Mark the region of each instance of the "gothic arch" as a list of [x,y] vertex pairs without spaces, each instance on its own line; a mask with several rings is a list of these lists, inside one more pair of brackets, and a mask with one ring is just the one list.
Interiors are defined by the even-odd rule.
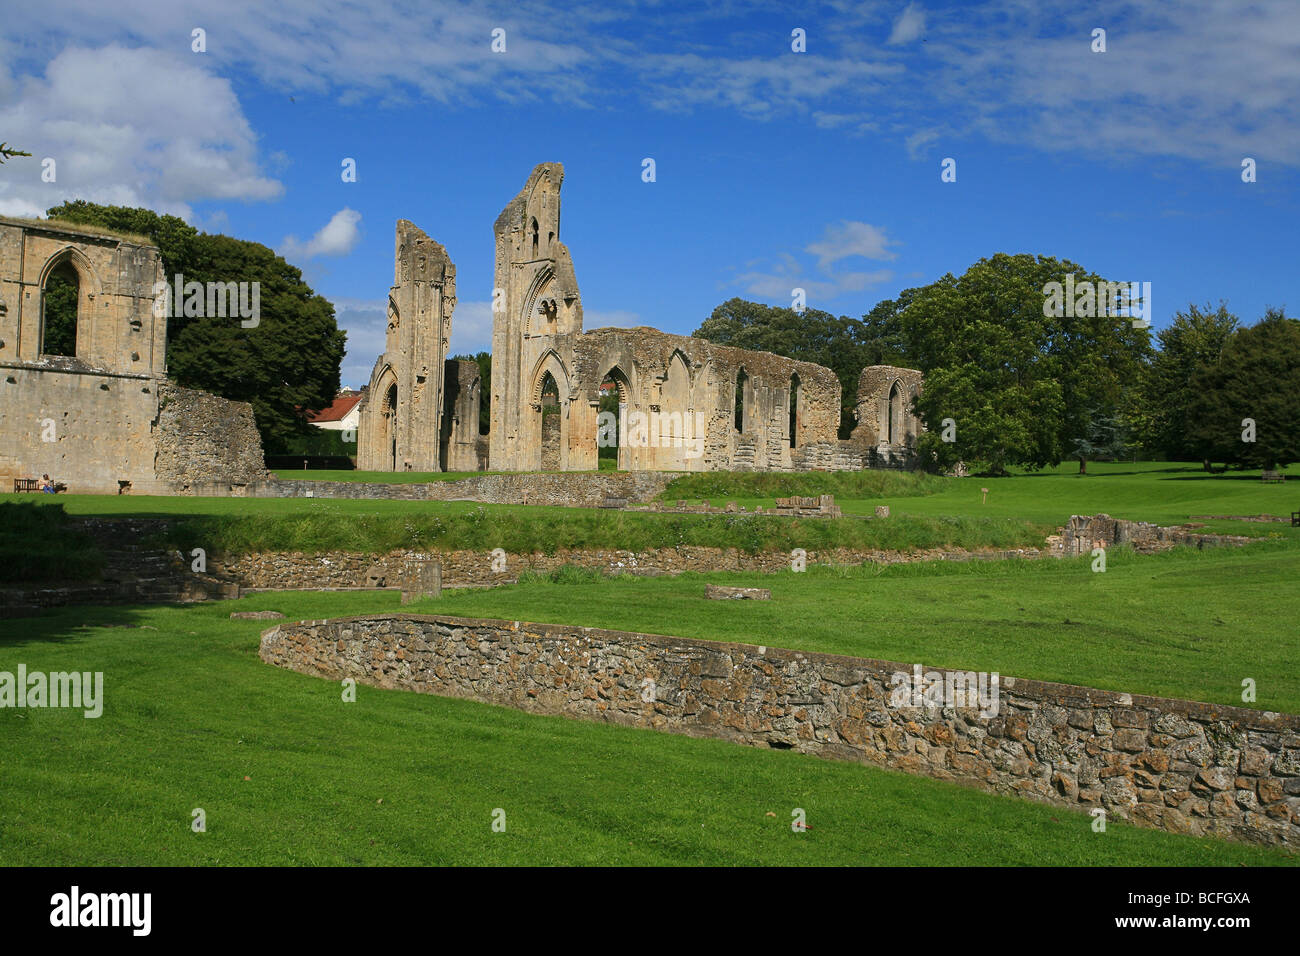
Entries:
[[554,349],[548,349],[535,364],[531,376],[530,403],[536,405],[540,404],[545,376],[549,372],[556,383],[562,405],[567,402],[570,391],[570,377],[562,361]]
[[48,258],[39,275],[39,286],[43,292],[50,274],[65,262],[70,263],[77,273],[84,294],[99,295],[103,286],[93,265],[85,254],[75,246],[67,245]]
[[529,286],[524,298],[524,337],[543,333],[534,329],[534,323],[538,313],[538,303],[543,298],[543,294],[553,282],[555,275],[553,268],[549,265],[538,272]]

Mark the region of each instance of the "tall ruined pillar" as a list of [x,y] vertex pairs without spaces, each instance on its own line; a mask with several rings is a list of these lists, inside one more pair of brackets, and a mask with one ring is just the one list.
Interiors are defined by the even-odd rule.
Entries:
[[[537,164],[520,193],[505,207],[494,225],[496,255],[495,264],[491,399],[490,468],[502,470],[533,470],[541,467],[543,438],[539,382],[548,373],[555,379],[564,423],[560,434],[568,436],[573,369],[568,367],[572,355],[564,337],[582,333],[582,308],[571,256],[560,240],[560,189],[565,171],[559,162]],[[568,450],[561,444],[559,468],[567,468]]]
[[456,301],[455,268],[444,247],[407,220],[399,220],[396,228],[394,281],[388,300],[388,322],[385,352],[377,359],[360,417],[358,467],[363,470],[394,471],[439,471],[445,360],[450,338],[452,317]]

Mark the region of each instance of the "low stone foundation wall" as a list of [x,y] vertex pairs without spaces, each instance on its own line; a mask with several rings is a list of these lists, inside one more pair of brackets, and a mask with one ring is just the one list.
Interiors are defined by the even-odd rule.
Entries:
[[1140,553],[1149,553],[1179,546],[1187,546],[1202,549],[1207,547],[1240,546],[1250,543],[1253,539],[1243,536],[1196,533],[1180,527],[1163,527],[1150,523],[1111,518],[1107,513],[1093,516],[1072,515],[1057,540],[1051,540],[1064,556],[1075,556],[1090,553],[1094,547],[1106,548],[1127,544]]
[[[547,572],[568,565],[600,570],[608,574],[671,575],[687,572],[737,571],[770,573],[791,569],[792,556],[787,552],[746,553],[733,548],[686,546],[642,551],[558,549],[554,554],[506,554],[504,570],[494,572],[494,555],[488,551],[429,552],[442,562],[442,583],[445,588],[478,587],[513,583],[524,570]],[[209,555],[209,571],[218,578],[249,588],[313,589],[367,586],[370,575],[377,572],[389,587],[410,587],[420,552],[396,551],[379,556],[349,552],[301,553],[259,553],[229,557]],[[1007,552],[925,551],[911,552],[829,549],[806,552],[806,563],[836,565],[885,564],[929,560],[996,560],[1014,557],[1035,558],[1041,554],[1035,549]]]
[[993,715],[988,708],[894,706],[892,675],[913,673],[911,665],[789,650],[597,629],[439,616],[398,614],[284,624],[263,632],[259,656],[268,663],[316,676],[481,701],[528,711],[622,724],[874,764],[1076,809],[1105,808],[1108,815],[1143,826],[1300,848],[1300,717],[1003,677]]
[[578,507],[600,507],[608,497],[624,498],[633,502],[648,502],[657,498],[677,474],[664,472],[619,472],[615,473],[532,473],[475,475],[456,480],[401,484],[317,481],[278,479],[237,484],[218,481],[172,482],[169,493],[219,497],[297,497],[408,500],[458,500],[500,504],[556,505]]

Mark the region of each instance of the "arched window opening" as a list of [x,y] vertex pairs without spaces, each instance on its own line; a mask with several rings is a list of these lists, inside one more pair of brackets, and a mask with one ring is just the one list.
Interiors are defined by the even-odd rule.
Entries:
[[78,308],[80,293],[80,277],[71,262],[65,260],[51,271],[42,290],[42,323],[41,354],[49,355],[76,356]]
[[800,381],[797,374],[792,374],[789,392],[789,408],[788,412],[789,420],[788,430],[789,434],[789,447],[793,449],[797,446],[798,418],[798,406]]
[[744,394],[748,379],[746,372],[743,368],[738,373],[736,380],[734,402],[734,427],[738,433],[744,434]]
[[531,224],[532,246],[532,253],[535,259],[539,254],[539,228],[536,219],[532,219]]
[[889,393],[888,400],[888,444],[895,444],[901,436],[901,394],[898,383],[894,383]]

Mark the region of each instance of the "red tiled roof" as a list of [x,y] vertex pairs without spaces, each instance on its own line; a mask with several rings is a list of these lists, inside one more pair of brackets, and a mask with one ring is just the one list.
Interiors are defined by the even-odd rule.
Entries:
[[339,421],[346,417],[361,399],[362,395],[357,393],[337,396],[331,404],[320,411],[308,413],[307,418],[308,422],[324,422]]

